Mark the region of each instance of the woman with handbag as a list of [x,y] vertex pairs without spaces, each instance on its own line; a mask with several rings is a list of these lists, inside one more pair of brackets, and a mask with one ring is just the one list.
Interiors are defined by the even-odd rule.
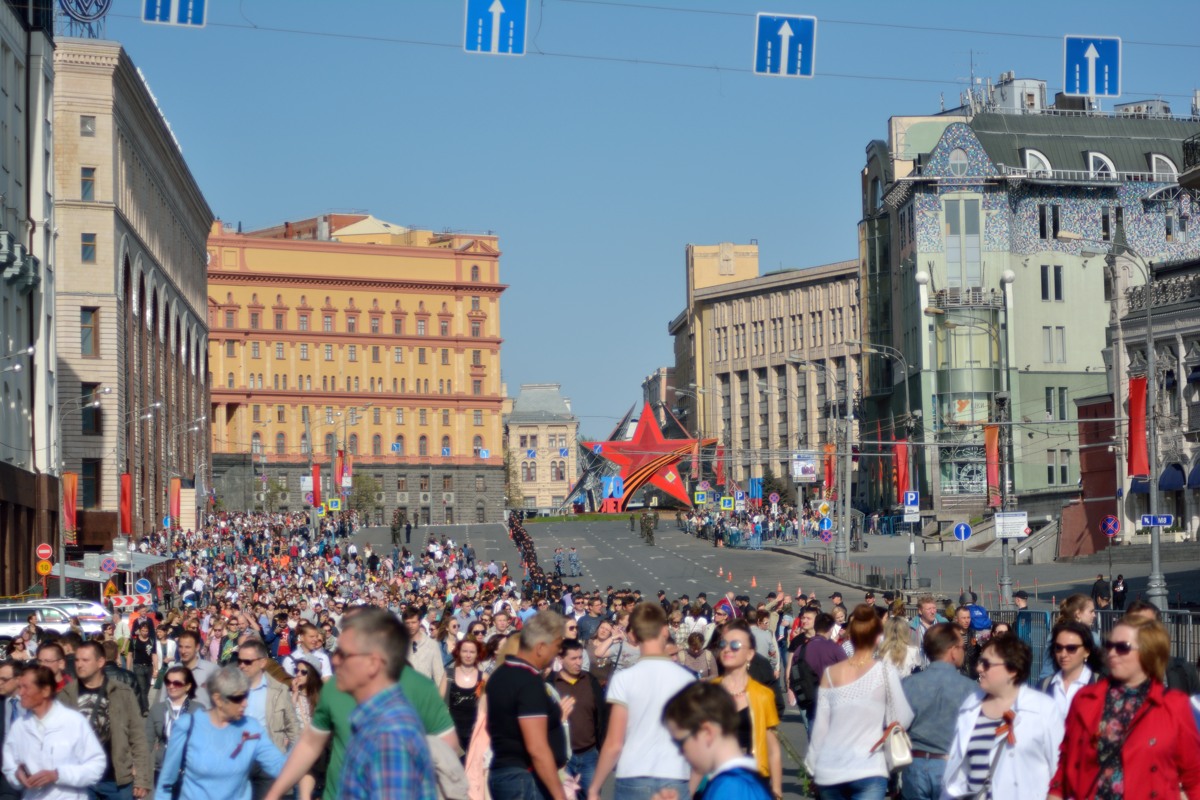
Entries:
[[1200,734],[1192,717],[1187,694],[1167,690],[1163,682],[1170,655],[1170,638],[1160,622],[1124,617],[1112,630],[1104,643],[1109,676],[1078,691],[1070,707],[1055,776],[1050,785],[1051,798],[1178,798],[1183,791],[1189,798],[1200,797]]
[[980,687],[963,702],[957,717],[955,733],[944,774],[942,798],[974,798],[998,800],[1045,800],[1055,767],[1063,729],[1051,698],[1027,684],[1032,661],[1031,648],[1013,634],[990,638],[981,653],[976,666]]
[[882,624],[873,606],[862,603],[854,609],[846,629],[853,651],[850,657],[827,668],[822,677],[805,765],[819,787],[822,800],[882,800],[886,793],[891,766],[899,767],[904,764],[903,730],[912,722],[913,712],[903,693],[898,672],[886,663],[875,659],[873,654],[882,630]]
[[172,731],[178,719],[185,715],[207,710],[203,703],[197,700],[195,679],[191,670],[184,665],[174,665],[166,668],[163,684],[165,691],[162,699],[152,705],[145,722],[147,740],[151,749],[151,755],[155,770],[155,782],[157,783],[162,763]]
[[782,760],[777,731],[780,722],[773,690],[749,677],[749,666],[755,655],[754,638],[748,623],[741,619],[734,619],[723,627],[719,644],[719,652],[723,675],[713,681],[723,687],[733,699],[738,717],[737,737],[743,751],[754,759],[762,776],[769,779],[772,794],[776,800],[782,799]]

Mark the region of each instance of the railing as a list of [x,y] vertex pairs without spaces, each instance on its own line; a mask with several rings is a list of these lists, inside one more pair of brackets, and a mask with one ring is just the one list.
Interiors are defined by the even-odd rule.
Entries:
[[1050,180],[1058,182],[1097,182],[1108,183],[1143,182],[1171,183],[1177,181],[1177,175],[1168,172],[1136,171],[1101,172],[1089,170],[1053,169],[1048,170],[1009,166],[1001,164],[996,169],[1001,176],[1009,178],[1023,178],[1037,180]]
[[934,307],[942,309],[979,307],[996,308],[1004,308],[1004,296],[1002,292],[994,289],[972,288],[948,288],[936,291],[932,299]]
[[[1200,300],[1200,275],[1192,274],[1156,279],[1153,284],[1153,307],[1165,306]],[[1145,309],[1146,295],[1146,285],[1130,287],[1126,289],[1126,302],[1130,312]]]
[[1186,431],[1190,433],[1193,432],[1200,432],[1200,401],[1188,403],[1188,409]]
[[1183,148],[1183,170],[1186,171],[1194,167],[1200,166],[1200,132],[1184,140],[1182,144]]

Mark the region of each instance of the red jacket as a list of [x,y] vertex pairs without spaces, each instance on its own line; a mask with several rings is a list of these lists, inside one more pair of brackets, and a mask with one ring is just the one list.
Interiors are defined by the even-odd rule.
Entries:
[[[1200,798],[1200,735],[1187,696],[1181,692],[1166,690],[1162,683],[1153,681],[1146,700],[1136,714],[1127,732],[1122,751],[1122,763],[1124,774],[1124,797],[1128,800],[1165,800],[1179,798],[1182,790],[1190,798]],[[1097,752],[1097,736],[1104,708],[1104,698],[1111,685],[1107,679],[1080,689],[1071,705],[1061,746],[1058,769],[1050,784],[1050,794],[1068,800],[1094,797],[1099,775]]]

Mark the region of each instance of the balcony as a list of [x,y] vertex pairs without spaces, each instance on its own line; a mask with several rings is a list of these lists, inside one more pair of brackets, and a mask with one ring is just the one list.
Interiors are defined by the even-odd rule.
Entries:
[[1183,164],[1179,182],[1182,187],[1190,189],[1200,189],[1200,133],[1198,133],[1183,141]]
[[[1156,279],[1153,285],[1153,307],[1159,307],[1200,300],[1200,274],[1190,274]],[[1146,286],[1129,287],[1126,291],[1126,299],[1129,312],[1144,311],[1146,300]]]
[[940,309],[987,308],[1004,308],[1004,295],[1002,291],[995,289],[973,288],[950,288],[938,290],[931,299],[933,306]]

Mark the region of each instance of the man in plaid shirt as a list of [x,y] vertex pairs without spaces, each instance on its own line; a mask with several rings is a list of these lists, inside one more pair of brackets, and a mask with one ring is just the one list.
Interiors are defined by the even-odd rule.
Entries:
[[342,772],[340,796],[344,800],[379,800],[383,798],[401,797],[416,800],[437,800],[436,773],[420,719],[397,682],[405,664],[408,638],[400,622],[384,609],[368,609],[346,619],[334,658],[337,668],[335,677],[338,688],[352,695],[359,705],[350,719],[354,746],[348,749]]

